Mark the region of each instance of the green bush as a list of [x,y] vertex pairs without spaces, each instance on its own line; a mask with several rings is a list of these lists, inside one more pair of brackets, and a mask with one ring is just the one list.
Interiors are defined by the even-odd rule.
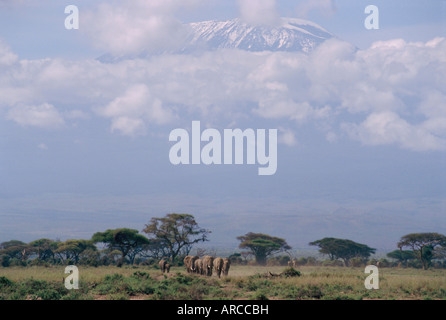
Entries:
[[355,257],[355,258],[350,259],[350,266],[353,267],[361,267],[365,266],[365,264],[364,259],[363,259],[359,257]]
[[299,299],[297,300],[306,299],[321,299],[324,295],[324,294],[321,288],[316,286],[310,285],[308,285],[304,287],[294,287],[293,289],[288,296],[290,298]]
[[109,300],[129,300],[129,296],[123,293],[116,293],[114,294],[108,295],[107,298]]
[[281,277],[282,276],[286,278],[291,277],[300,277],[301,275],[301,273],[297,270],[293,269],[295,268],[290,267],[290,268],[285,269],[285,271],[281,273]]
[[14,299],[19,300],[25,300],[23,299],[32,300],[58,300],[67,293],[66,289],[62,284],[58,283],[50,283],[44,280],[40,280],[28,279],[17,284],[15,292],[10,296]]
[[151,279],[151,277],[149,273],[140,271],[137,271],[133,273],[132,277],[136,278],[137,279],[142,279],[144,280]]
[[269,300],[265,292],[259,292],[254,295],[254,300],[258,300],[263,301]]
[[3,276],[1,276],[0,279],[0,289],[3,289],[7,287],[11,287],[13,284],[13,282],[7,278]]
[[69,293],[61,297],[61,300],[94,300],[94,297],[79,290],[70,290]]
[[9,267],[10,265],[10,258],[7,256],[1,256],[1,263],[2,267]]
[[105,276],[103,281],[97,285],[94,291],[99,294],[104,295],[122,293],[130,294],[131,292],[130,287],[124,280],[124,276],[121,274],[114,274],[112,275],[107,275]]

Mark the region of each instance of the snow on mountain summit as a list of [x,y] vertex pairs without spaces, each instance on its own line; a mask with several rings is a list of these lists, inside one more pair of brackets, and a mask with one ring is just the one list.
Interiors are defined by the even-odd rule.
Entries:
[[118,57],[109,53],[105,54],[98,58],[99,61],[109,63],[117,62],[124,59],[145,58],[152,56],[153,54],[172,53],[178,54],[199,51],[214,50],[228,48],[243,50],[254,52],[271,51],[303,52],[308,53],[324,41],[335,36],[320,26],[312,22],[300,19],[290,18],[281,18],[279,24],[275,26],[265,26],[251,25],[237,18],[225,21],[205,21],[186,24],[185,27],[188,30],[187,35],[178,45],[177,49],[171,50],[158,50],[152,49],[149,43],[146,49],[132,55],[127,55]]
[[208,21],[193,23],[189,24],[191,31],[184,51],[188,51],[192,48],[200,47],[208,49],[229,48],[235,48],[250,51],[298,51],[309,52],[322,42],[334,36],[318,25],[312,22],[300,19],[288,18],[281,18],[279,26],[253,26],[246,23],[239,19],[235,19],[226,21]]

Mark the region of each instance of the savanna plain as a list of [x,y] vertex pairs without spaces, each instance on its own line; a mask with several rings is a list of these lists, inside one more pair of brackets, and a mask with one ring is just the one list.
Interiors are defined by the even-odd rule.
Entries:
[[79,267],[79,290],[67,290],[64,283],[66,275],[64,266],[0,267],[0,300],[7,300],[446,300],[446,269],[386,268],[379,268],[379,289],[366,289],[364,283],[368,275],[362,267],[316,266],[299,266],[295,268],[279,266],[262,266],[232,265],[228,275],[219,278],[215,275],[209,276],[187,273],[184,267],[172,267],[168,273],[163,273],[155,266],[123,266]]

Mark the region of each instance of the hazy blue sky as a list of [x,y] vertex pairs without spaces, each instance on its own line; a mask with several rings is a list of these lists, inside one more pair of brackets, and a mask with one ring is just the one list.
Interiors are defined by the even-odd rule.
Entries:
[[[218,0],[110,1],[3,1],[0,9],[0,241],[15,239],[30,241],[41,237],[58,238],[89,238],[94,232],[114,227],[131,227],[141,230],[151,217],[173,212],[187,212],[195,215],[199,223],[213,231],[210,246],[237,246],[236,236],[252,231],[281,236],[296,248],[324,236],[348,238],[380,248],[392,248],[405,233],[428,231],[446,233],[446,157],[446,1],[329,1]],[[170,48],[177,44],[183,33],[183,22],[241,17],[258,13],[258,20],[266,18],[264,13],[312,20],[338,37],[319,46],[311,55],[282,53],[256,55],[248,52],[220,51],[194,55],[161,55],[142,60],[125,59],[117,64],[103,64],[95,59],[106,53],[126,56],[147,47]],[[176,128],[190,128],[192,120],[200,120],[203,125],[221,130],[225,128],[274,128],[279,130],[278,170],[275,176],[257,176],[257,166],[172,166],[169,161],[169,132]],[[71,3],[80,8],[80,30],[66,30],[64,8]],[[366,30],[364,8],[370,4],[378,6],[380,13],[380,30]]]

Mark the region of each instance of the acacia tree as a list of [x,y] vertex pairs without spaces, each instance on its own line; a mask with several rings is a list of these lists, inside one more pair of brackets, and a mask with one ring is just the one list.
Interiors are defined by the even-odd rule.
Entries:
[[38,259],[43,261],[47,261],[51,259],[54,259],[55,253],[58,247],[59,243],[58,241],[54,241],[49,239],[42,238],[44,239],[41,239],[35,240],[29,243],[29,245],[31,248],[33,253],[37,254]]
[[375,253],[376,249],[368,247],[369,246],[363,244],[357,243],[351,240],[346,239],[326,238],[322,238],[324,239],[314,241],[309,243],[309,245],[316,246],[320,248],[319,252],[329,256],[330,260],[335,260],[340,259],[344,261],[345,266],[349,266],[350,259],[354,258],[358,258],[367,259],[371,254]]
[[422,265],[424,270],[426,270],[430,267],[432,259],[434,255],[433,252],[438,247],[446,247],[446,236],[438,233],[412,233],[406,235],[401,238],[397,245],[400,250],[406,247],[410,248],[416,256],[420,261]]
[[118,266],[122,266],[126,258],[128,259],[131,265],[133,265],[136,256],[144,250],[149,243],[149,240],[145,236],[138,233],[138,230],[123,228],[118,229],[110,229],[103,232],[98,232],[93,235],[92,240],[95,243],[104,243],[107,247],[109,251],[118,250],[122,253],[121,258],[118,262]]
[[24,242],[17,240],[9,240],[11,241],[4,242],[0,244],[0,254],[12,259],[13,258],[24,261],[28,258],[28,255],[30,250],[29,245]]
[[193,245],[197,243],[206,241],[210,231],[199,227],[193,216],[189,214],[183,214],[171,213],[162,218],[152,218],[143,230],[149,237],[149,239],[156,241],[158,247],[162,247],[166,248],[165,254],[173,261],[181,254],[186,256],[191,250]]
[[58,243],[57,248],[54,252],[56,254],[60,257],[62,261],[71,261],[77,265],[83,253],[89,250],[97,250],[92,241],[80,239],[81,240],[69,240],[62,242]]
[[390,258],[398,260],[401,264],[407,267],[408,260],[416,259],[417,258],[413,251],[407,250],[395,250],[386,254]]
[[254,255],[257,263],[261,265],[265,265],[269,256],[275,253],[291,249],[284,239],[260,233],[254,233],[250,232],[245,235],[236,238],[241,241],[239,248],[244,249],[248,249],[250,253]]

